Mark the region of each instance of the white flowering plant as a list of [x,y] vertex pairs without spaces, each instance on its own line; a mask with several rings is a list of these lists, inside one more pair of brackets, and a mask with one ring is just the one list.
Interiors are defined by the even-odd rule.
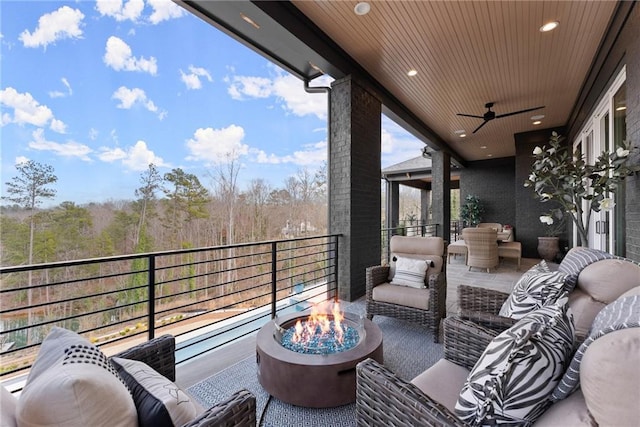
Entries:
[[539,217],[540,221],[549,226],[549,233],[556,233],[557,227],[551,228],[555,224],[563,224],[565,215],[568,215],[576,228],[582,246],[588,246],[589,226],[592,212],[611,209],[615,206],[612,197],[621,182],[639,168],[626,165],[630,152],[626,143],[612,152],[602,152],[593,164],[588,164],[578,152],[572,154],[568,145],[561,142],[565,139],[553,131],[548,145],[542,147],[536,146],[533,152],[535,159],[529,176],[523,186],[533,188],[536,197],[543,202],[554,202],[558,207]]

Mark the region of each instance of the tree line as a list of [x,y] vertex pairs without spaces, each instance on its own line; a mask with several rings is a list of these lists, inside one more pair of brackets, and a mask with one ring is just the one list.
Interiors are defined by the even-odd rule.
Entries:
[[57,177],[52,166],[31,161],[17,165],[17,175],[6,183],[7,191],[2,198],[5,203],[0,210],[0,249],[2,266],[8,266],[177,249],[223,245],[245,242],[251,242],[303,235],[325,233],[327,225],[326,163],[314,174],[305,168],[286,180],[282,188],[273,188],[263,179],[252,180],[245,190],[241,190],[238,185],[239,165],[232,161],[209,173],[208,177],[212,184],[210,188],[205,187],[197,176],[178,168],[161,175],[153,163],[139,177],[140,186],[135,190],[132,200],[108,201],[80,205],[72,201],[63,201],[59,205],[45,209],[41,207],[44,202],[55,197]]

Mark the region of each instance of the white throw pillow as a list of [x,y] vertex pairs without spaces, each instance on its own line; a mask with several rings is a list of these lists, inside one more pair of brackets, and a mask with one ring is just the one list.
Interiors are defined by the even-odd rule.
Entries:
[[19,427],[29,427],[61,426],[70,427],[103,426],[137,426],[137,415],[134,402],[129,391],[105,355],[95,346],[79,335],[65,329],[54,327],[43,342],[18,402],[16,418]]
[[397,257],[395,268],[395,273],[390,283],[391,284],[411,287],[416,288],[425,288],[425,278],[430,262],[429,260],[408,258],[404,257]]
[[174,383],[141,361],[113,357],[111,360],[131,391],[138,413],[138,419],[139,427],[180,426],[193,420],[197,414],[197,410],[191,398]]
[[0,386],[0,427],[16,427],[16,413],[17,405],[18,401],[16,397],[4,387]]
[[551,404],[551,394],[564,372],[572,353],[575,334],[572,317],[567,304],[568,298],[562,297],[556,304],[544,307],[527,315],[513,326],[500,334],[489,344],[470,373],[462,389],[455,407],[455,412],[462,420],[471,425],[491,425],[498,424],[521,425],[531,425]]

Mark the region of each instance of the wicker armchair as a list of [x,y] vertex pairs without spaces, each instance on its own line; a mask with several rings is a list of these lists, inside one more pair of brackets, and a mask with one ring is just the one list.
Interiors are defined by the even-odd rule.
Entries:
[[484,268],[489,272],[491,268],[498,266],[499,262],[497,235],[497,230],[490,228],[466,228],[462,230],[463,238],[467,247],[467,263],[469,270],[473,267]]
[[[453,413],[428,395],[424,393],[415,385],[398,377],[385,367],[371,358],[357,364],[356,414],[357,426],[468,426]],[[444,335],[444,360],[470,370],[481,356],[485,348],[497,334],[473,323],[453,317],[444,319],[443,323]]]
[[[247,390],[239,390],[227,399],[211,407],[183,427],[200,427],[209,426],[224,427],[228,426],[251,427],[256,426],[256,405],[255,396]],[[127,358],[143,362],[170,380],[175,382],[175,338],[170,335],[164,335],[140,344],[115,355],[115,357]]]
[[441,237],[416,237],[392,236],[390,243],[390,252],[394,255],[422,259],[428,259],[433,262],[433,266],[429,268],[425,277],[425,289],[417,289],[389,284],[389,278],[390,266],[374,266],[366,269],[366,313],[368,319],[372,319],[374,315],[388,316],[425,325],[433,332],[434,342],[438,342],[439,336],[440,323],[446,314],[446,263],[444,262],[445,244]]

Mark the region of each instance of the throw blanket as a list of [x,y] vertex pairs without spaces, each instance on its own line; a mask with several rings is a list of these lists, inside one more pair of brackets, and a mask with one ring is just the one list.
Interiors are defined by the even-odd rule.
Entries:
[[582,344],[576,352],[567,371],[552,393],[552,401],[560,400],[565,398],[578,388],[579,382],[580,364],[584,354],[590,344],[600,337],[608,333],[619,330],[634,327],[640,327],[640,296],[636,295],[619,299],[608,305],[599,312],[595,319],[588,337]]
[[568,292],[573,290],[577,283],[578,276],[585,267],[595,262],[605,259],[625,259],[625,258],[613,255],[596,249],[579,247],[569,251],[560,264],[558,268],[559,271],[566,274],[564,289]]

